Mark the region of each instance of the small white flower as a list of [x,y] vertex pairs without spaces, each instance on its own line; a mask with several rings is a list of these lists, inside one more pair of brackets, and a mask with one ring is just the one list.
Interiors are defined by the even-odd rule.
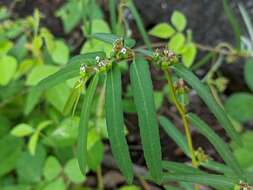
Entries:
[[169,57],[173,57],[175,55],[171,50],[168,54]]
[[95,59],[97,63],[98,62],[100,61],[100,57],[98,56],[97,55]]
[[127,52],[126,48],[122,48],[120,52],[124,54],[126,54],[126,50]]
[[94,67],[94,70],[97,72],[100,70],[96,67]]
[[80,68],[80,72],[86,72],[86,66],[84,65],[83,64]]

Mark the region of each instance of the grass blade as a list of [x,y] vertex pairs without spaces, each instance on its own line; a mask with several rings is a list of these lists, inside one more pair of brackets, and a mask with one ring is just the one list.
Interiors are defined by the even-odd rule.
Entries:
[[144,58],[140,57],[133,60],[133,62],[130,67],[130,75],[131,85],[132,89],[137,112],[140,130],[144,153],[144,155],[147,165],[150,170],[151,175],[155,180],[159,182],[162,176],[162,169],[161,162],[162,164],[161,155],[161,149],[158,124],[156,118],[155,106],[154,102],[152,82],[151,80],[148,63]]
[[185,182],[193,183],[211,186],[212,187],[216,189],[225,189],[223,188],[229,189],[233,189],[236,184],[236,181],[227,177],[220,175],[209,174],[202,172],[204,173],[198,174],[187,174],[189,173],[181,174],[167,174],[165,173],[162,181],[163,183],[168,182],[174,181]]
[[253,25],[250,19],[252,17],[250,16],[249,15],[243,4],[240,3],[238,4],[240,12],[243,18],[245,24],[247,28],[252,44],[253,42]]
[[230,137],[232,139],[239,145],[241,145],[242,144],[240,139],[238,135],[230,121],[222,107],[219,106],[215,99],[211,94],[210,90],[189,70],[184,66],[181,64],[177,64],[172,67],[176,74],[183,78],[192,88],[196,90],[197,93],[206,104],[209,108],[212,113],[213,113]]
[[153,48],[152,47],[150,40],[146,31],[144,25],[140,16],[132,0],[128,0],[127,5],[127,6],[130,10],[136,22],[138,29],[140,32],[144,41],[144,42],[149,49]]
[[91,53],[83,54],[73,57],[67,65],[57,72],[42,80],[34,87],[31,90],[28,95],[26,102],[25,110],[25,114],[29,114],[31,112],[38,102],[41,95],[43,91],[49,88],[56,86],[56,85],[74,77],[79,76],[80,70],[80,66],[83,64],[94,64],[95,62],[95,58],[96,56],[105,57],[105,53],[103,52],[93,52],[95,53]]
[[241,46],[241,39],[240,41],[241,33],[240,26],[236,17],[229,5],[229,1],[227,0],[223,0],[223,5],[224,11],[232,27],[233,31],[235,35],[236,41],[236,46],[237,50],[240,50]]
[[117,30],[117,24],[116,17],[117,19],[116,12],[116,5],[115,0],[109,0],[109,5],[110,19],[112,31],[113,34],[116,34]]
[[223,159],[228,166],[232,169],[239,178],[243,176],[243,172],[240,167],[237,161],[227,145],[208,125],[196,115],[192,113],[189,113],[188,116],[189,119],[193,125],[193,126],[197,128],[199,132],[205,136],[213,145],[217,151]]
[[131,160],[124,132],[124,124],[122,104],[121,74],[119,69],[116,64],[112,70],[108,73],[106,85],[105,103],[106,115],[106,119],[108,134],[114,157],[120,169],[126,178],[129,184],[133,179],[133,169]]
[[179,131],[173,123],[163,116],[160,116],[159,119],[161,125],[165,131],[174,141],[183,151],[186,155],[190,156],[189,147],[188,149],[187,142],[184,135]]
[[93,78],[87,90],[85,95],[80,118],[79,129],[77,143],[77,157],[80,169],[84,176],[86,174],[87,160],[87,144],[88,126],[88,122],[90,114],[93,98],[95,94],[96,88],[98,84],[99,76],[97,73]]

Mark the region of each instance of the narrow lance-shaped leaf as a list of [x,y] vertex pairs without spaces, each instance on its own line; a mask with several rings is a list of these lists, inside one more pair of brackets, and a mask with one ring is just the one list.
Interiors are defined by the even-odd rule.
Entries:
[[67,101],[64,106],[63,110],[63,114],[66,115],[70,114],[72,110],[72,115],[74,115],[76,107],[78,103],[81,93],[83,89],[83,87],[85,84],[85,82],[81,83],[83,82],[77,81],[70,94],[67,100]]
[[[169,121],[168,119],[163,116],[162,116],[159,118],[161,126],[163,127],[165,131],[174,141],[184,152],[190,159],[190,155],[186,139],[183,133],[178,130],[174,125],[174,124]],[[202,162],[200,163],[201,165],[202,166],[209,169],[210,170],[227,175],[228,176],[232,176],[233,172],[229,167],[221,163],[216,162],[212,160],[209,158],[207,162]]]
[[144,58],[140,57],[135,59],[131,65],[130,69],[130,73],[131,85],[133,93],[134,101],[137,111],[140,130],[144,153],[144,155],[147,165],[150,170],[151,175],[155,180],[159,182],[161,178],[162,174],[161,157],[161,149],[160,142],[158,125],[156,117],[155,107],[153,93],[152,83],[151,79],[148,64]]
[[186,164],[184,164],[176,162],[167,161],[163,161],[162,165],[163,167],[163,169],[167,170],[171,173],[175,173],[179,174],[183,173],[184,174],[200,174],[204,173],[204,172],[198,169],[193,167]]
[[189,119],[193,125],[195,127],[213,144],[215,148],[226,163],[235,173],[239,178],[243,176],[243,172],[240,167],[237,161],[230,150],[226,143],[210,128],[207,124],[196,115],[192,113],[189,113],[188,116]]
[[43,91],[49,88],[51,88],[57,85],[58,84],[75,77],[79,75],[80,70],[80,66],[83,64],[87,64],[87,65],[96,63],[95,62],[95,58],[96,56],[105,57],[105,53],[103,52],[93,52],[95,53],[91,53],[83,54],[73,57],[67,65],[57,72],[42,80],[34,87],[32,89],[28,95],[26,102],[25,113],[25,114],[29,114],[38,102],[39,99]]
[[99,78],[99,76],[97,73],[93,78],[87,90],[85,95],[84,100],[82,107],[80,119],[78,136],[77,143],[77,156],[80,169],[84,176],[86,174],[87,160],[87,142],[88,128],[88,124],[92,103],[95,93]]
[[227,0],[223,0],[223,5],[224,11],[230,23],[234,33],[236,42],[236,46],[239,51],[241,47],[241,39],[240,41],[241,34],[241,30],[240,30],[241,28],[238,22],[237,18],[233,12],[233,11],[229,5],[229,1]]
[[192,86],[192,88],[196,90],[197,93],[206,104],[213,113],[223,127],[230,137],[232,139],[239,145],[241,145],[242,144],[240,138],[238,138],[238,135],[231,123],[225,112],[222,107],[220,107],[214,98],[211,94],[210,90],[189,70],[184,66],[181,64],[177,64],[172,67],[176,74],[183,78],[188,84]]
[[91,36],[96,39],[104,42],[109,44],[113,44],[116,40],[123,38],[124,44],[126,47],[130,48],[134,47],[136,42],[135,41],[134,39],[126,37],[123,37],[118,35],[106,33],[96,33]]
[[162,116],[159,119],[161,125],[165,131],[183,151],[186,155],[190,156],[189,147],[188,149],[187,142],[184,135],[175,127],[175,125],[166,118]]
[[205,168],[210,169],[208,170],[212,170],[230,177],[234,175],[234,173],[232,169],[227,166],[223,164],[209,159],[207,162],[202,162],[201,165],[202,166]]
[[248,31],[251,41],[252,43],[253,41],[253,25],[250,18],[251,18],[246,9],[242,3],[239,3],[238,6],[243,19]]
[[116,17],[117,19],[116,12],[116,4],[115,0],[109,0],[109,5],[110,19],[112,31],[115,35],[117,31],[117,24]]
[[152,46],[150,40],[146,31],[144,25],[140,16],[133,2],[133,0],[128,0],[127,5],[127,6],[131,12],[133,16],[133,17],[135,20],[138,28],[140,32],[145,43],[150,50]]
[[191,174],[187,173],[183,174],[172,174],[168,173],[170,174],[164,174],[163,180],[162,181],[163,183],[167,182],[176,181],[181,182],[185,182],[201,184],[210,186],[216,189],[233,189],[237,182],[238,181],[229,178],[222,175],[217,175],[204,173],[198,174]]
[[112,70],[108,73],[106,85],[105,104],[107,129],[110,142],[112,149],[113,154],[120,169],[126,178],[129,184],[133,179],[133,169],[131,160],[127,144],[124,133],[124,125],[122,105],[121,82],[121,74],[119,69],[116,64]]

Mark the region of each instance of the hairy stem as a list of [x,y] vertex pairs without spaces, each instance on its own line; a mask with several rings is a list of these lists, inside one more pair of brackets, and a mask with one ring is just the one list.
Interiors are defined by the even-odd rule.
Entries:
[[[198,167],[198,164],[195,155],[195,151],[193,146],[192,139],[190,131],[189,123],[186,115],[186,111],[184,106],[179,102],[176,96],[176,90],[173,84],[172,77],[170,71],[164,69],[165,76],[168,82],[170,93],[171,91],[171,96],[172,100],[176,107],[182,119],[184,128],[187,141],[188,146],[190,151],[191,156],[192,166],[196,168]],[[199,190],[199,185],[195,184],[195,186],[194,184],[195,190]]]
[[176,92],[175,88],[173,84],[172,77],[169,71],[168,70],[164,70],[165,75],[168,82],[169,89],[171,93],[171,96],[172,100],[176,107],[182,119],[184,128],[187,141],[188,146],[190,151],[191,156],[192,164],[194,167],[198,167],[197,161],[195,156],[194,149],[192,141],[192,139],[190,131],[189,123],[187,118],[186,115],[185,107],[179,102],[176,96]]

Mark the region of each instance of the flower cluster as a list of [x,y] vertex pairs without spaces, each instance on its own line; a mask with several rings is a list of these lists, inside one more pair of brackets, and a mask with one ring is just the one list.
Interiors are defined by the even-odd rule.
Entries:
[[119,60],[126,59],[130,58],[134,56],[134,52],[131,49],[124,47],[123,39],[121,38],[118,39],[114,41],[113,46],[110,58],[102,58],[98,56],[95,57],[95,62],[97,63],[93,66],[81,65],[80,70],[80,74],[81,78],[85,78],[91,73],[102,73],[106,72],[110,70],[112,66],[112,62],[115,60]]
[[176,54],[172,51],[168,49],[161,50],[157,49],[154,54],[153,57],[153,59],[158,65],[159,66],[164,69],[167,69],[170,65],[178,63],[178,58]]
[[115,41],[113,44],[113,48],[111,54],[111,58],[118,59],[125,59],[133,57],[134,53],[133,50],[130,49],[126,47],[124,47],[124,43],[122,38],[120,38],[116,40]]
[[112,65],[112,61],[109,59],[102,59],[98,56],[95,58],[96,62],[96,66],[94,67],[96,72],[102,72],[100,73],[105,72],[106,72],[111,69]]
[[198,162],[199,163],[203,162],[207,162],[208,160],[208,158],[204,151],[200,146],[195,152],[195,156]]

